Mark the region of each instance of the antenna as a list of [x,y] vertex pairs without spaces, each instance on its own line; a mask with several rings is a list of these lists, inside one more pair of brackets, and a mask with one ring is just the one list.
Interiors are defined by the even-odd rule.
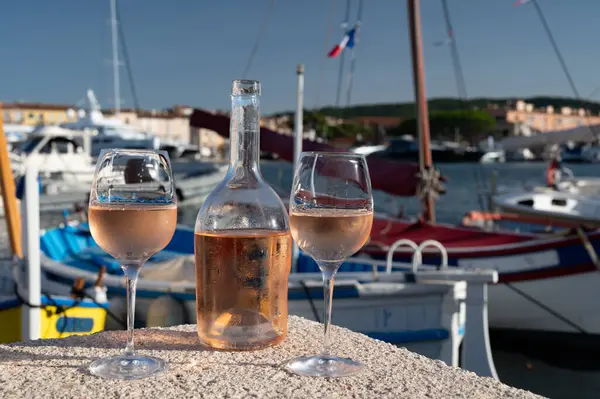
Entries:
[[120,84],[119,69],[120,61],[119,63],[118,44],[117,22],[116,11],[116,0],[110,0],[111,13],[112,47],[113,58],[112,60],[113,68],[114,90],[114,97],[115,115],[118,117],[120,114]]

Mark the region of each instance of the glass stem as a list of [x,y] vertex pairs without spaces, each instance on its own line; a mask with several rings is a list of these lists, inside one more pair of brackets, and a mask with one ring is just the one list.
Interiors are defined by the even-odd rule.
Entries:
[[127,344],[125,350],[125,356],[135,356],[134,341],[134,331],[135,311],[136,289],[139,272],[141,268],[142,264],[126,264],[122,266],[126,277],[127,313]]
[[323,319],[324,327],[324,340],[322,354],[324,356],[330,356],[330,344],[331,342],[330,337],[331,323],[332,301],[334,286],[334,277],[341,263],[342,262],[318,262],[319,266],[322,272],[324,292],[324,315]]

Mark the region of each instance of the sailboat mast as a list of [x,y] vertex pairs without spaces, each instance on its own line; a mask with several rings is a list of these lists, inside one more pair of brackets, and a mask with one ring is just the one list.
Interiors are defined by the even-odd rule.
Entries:
[[[424,63],[423,56],[420,16],[420,0],[407,0],[410,37],[414,92],[417,115],[417,123],[419,138],[419,160],[421,173],[422,177],[427,170],[432,170],[432,157],[430,147],[430,138],[428,108],[425,89]],[[426,221],[431,222],[435,222],[435,213],[433,199],[431,193],[427,191],[424,198],[424,216]]]
[[113,80],[114,88],[113,86],[114,94],[114,103],[116,117],[120,115],[120,85],[119,68],[118,39],[117,21],[116,12],[116,0],[110,0],[111,14],[112,47]]

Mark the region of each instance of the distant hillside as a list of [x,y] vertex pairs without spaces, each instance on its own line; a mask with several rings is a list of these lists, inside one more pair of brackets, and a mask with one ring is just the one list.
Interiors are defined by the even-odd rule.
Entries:
[[[429,111],[455,110],[475,107],[481,109],[494,104],[502,107],[508,103],[514,104],[518,99],[534,104],[535,108],[545,107],[551,105],[558,109],[562,107],[584,108],[591,111],[596,114],[600,113],[600,102],[590,101],[579,101],[573,98],[555,97],[541,97],[519,98],[477,98],[471,99],[466,103],[461,100],[454,98],[438,98],[429,100]],[[347,119],[362,116],[391,116],[408,118],[415,116],[415,105],[412,103],[378,104],[368,104],[352,106],[347,108],[325,107],[317,111],[329,116],[341,117]]]

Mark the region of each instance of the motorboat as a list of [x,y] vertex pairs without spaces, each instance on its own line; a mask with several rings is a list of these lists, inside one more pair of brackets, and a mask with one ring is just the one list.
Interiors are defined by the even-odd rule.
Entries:
[[57,126],[40,126],[39,129],[34,129],[14,152],[11,156],[11,165],[14,174],[17,179],[24,174],[27,165],[35,165],[41,178],[44,194],[56,194],[64,192],[81,191],[81,185],[88,186],[92,181],[95,168],[88,151],[90,143],[90,138],[86,133],[64,128]]
[[80,115],[79,119],[73,122],[64,123],[60,125],[63,128],[86,132],[91,136],[91,142],[90,155],[95,158],[104,149],[116,148],[137,149],[154,149],[156,150],[160,148],[160,142],[159,138],[128,124],[124,123],[118,118],[111,118],[105,117],[102,113],[100,105],[95,96],[93,91],[89,89],[86,94],[88,105],[88,110],[80,110]]
[[[485,153],[475,148],[457,146],[452,143],[437,143],[431,142],[431,150],[433,161],[437,163],[458,162],[479,162]],[[419,160],[419,150],[417,141],[402,138],[389,139],[390,143],[389,146],[383,150],[375,151],[368,154],[368,158],[374,158],[387,159],[397,161],[405,161],[415,162]]]
[[[70,129],[58,126],[45,125],[33,130],[11,156],[11,165],[17,182],[21,179],[27,165],[34,164],[39,172],[41,193],[40,204],[41,211],[61,211],[72,208],[74,204],[86,204],[95,170],[95,162],[88,152],[97,133]],[[176,193],[180,202],[201,202],[225,176],[228,167],[220,164],[178,158],[171,163],[176,182]]]
[[515,193],[496,196],[492,198],[494,205],[503,212],[511,213],[573,223],[574,226],[580,226],[590,228],[600,228],[600,197],[591,197],[553,190],[546,190],[544,191],[536,191],[528,193]]
[[9,152],[18,146],[20,142],[24,141],[29,133],[34,130],[34,126],[27,125],[11,124],[4,123],[3,128],[7,143]]

